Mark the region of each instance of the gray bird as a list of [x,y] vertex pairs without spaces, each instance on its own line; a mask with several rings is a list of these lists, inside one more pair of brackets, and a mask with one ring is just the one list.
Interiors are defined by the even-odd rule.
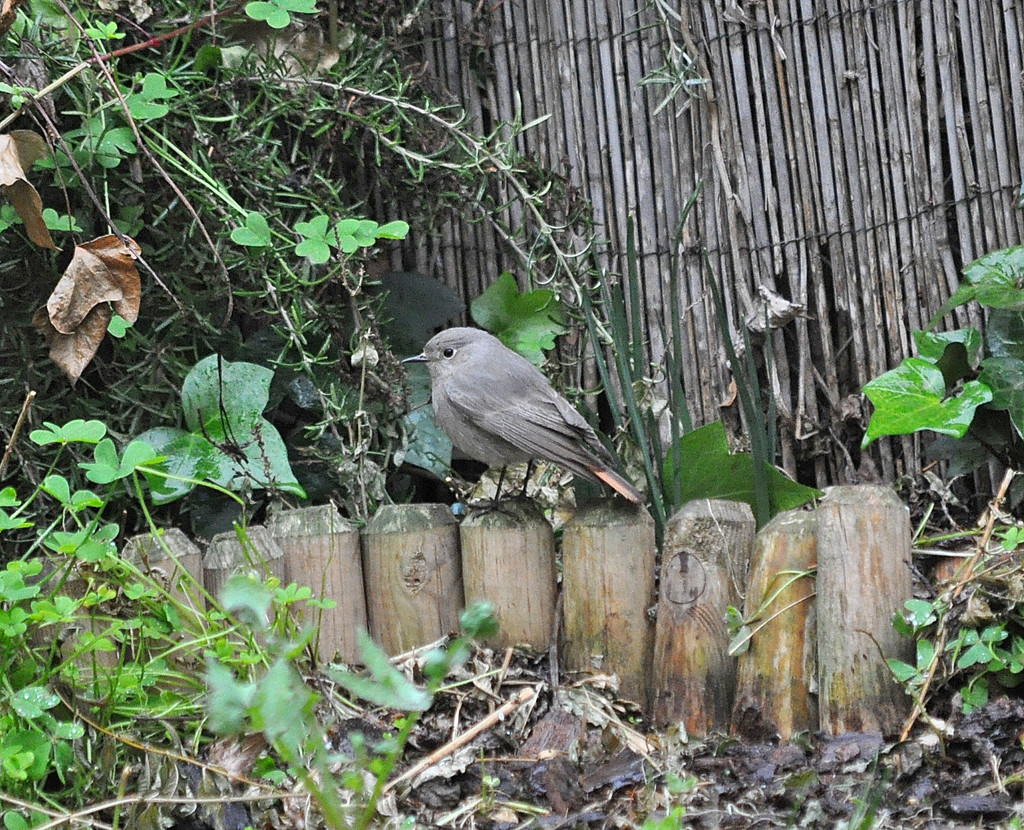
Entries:
[[551,461],[590,481],[605,483],[633,503],[643,503],[643,494],[617,471],[615,461],[586,420],[564,397],[554,390],[538,368],[490,334],[478,329],[459,327],[442,331],[428,341],[422,353],[403,362],[426,362],[431,378],[433,407],[437,423],[464,454],[494,467],[541,458]]

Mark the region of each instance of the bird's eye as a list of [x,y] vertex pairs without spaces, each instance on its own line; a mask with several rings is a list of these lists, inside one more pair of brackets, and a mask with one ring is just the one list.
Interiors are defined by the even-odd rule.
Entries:
[[455,353],[455,349],[451,347],[446,347],[442,352],[443,357],[448,358],[452,358]]

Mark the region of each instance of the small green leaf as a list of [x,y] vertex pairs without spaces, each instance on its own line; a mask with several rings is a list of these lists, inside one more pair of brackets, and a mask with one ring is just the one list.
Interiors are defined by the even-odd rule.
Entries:
[[40,686],[29,686],[13,693],[10,698],[12,709],[20,716],[30,720],[40,717],[46,710],[51,709],[60,703],[60,697],[46,687]]
[[254,0],[246,4],[245,10],[247,15],[253,19],[266,22],[269,27],[276,29],[283,29],[290,23],[290,16],[288,11],[282,8],[277,3]]
[[149,120],[164,117],[169,111],[169,107],[163,101],[172,99],[178,96],[179,92],[167,86],[166,78],[162,73],[150,72],[143,77],[141,89],[127,96],[126,101],[129,111],[134,118],[141,120]]
[[912,626],[915,631],[933,623],[937,620],[937,614],[935,602],[915,598],[906,601],[904,604],[905,611],[903,616]]
[[223,60],[222,53],[220,48],[211,44],[205,44],[197,51],[194,64],[195,71],[202,73],[208,73],[212,70],[219,69],[223,64]]
[[241,574],[231,576],[221,591],[219,596],[223,609],[256,631],[266,631],[270,624],[270,611],[273,600],[273,594],[266,586],[249,576]]
[[62,427],[49,422],[44,422],[45,429],[34,430],[30,435],[30,440],[41,446],[53,443],[66,444],[76,442],[97,444],[106,434],[106,426],[101,421],[95,420],[86,421],[81,419],[76,419],[68,422]]
[[42,212],[42,217],[46,226],[49,230],[82,233],[83,231],[76,218],[72,215],[60,215],[52,208],[45,208]]
[[120,465],[114,443],[111,439],[105,438],[97,444],[94,450],[94,463],[84,462],[79,465],[86,471],[86,478],[94,483],[103,484],[111,483],[121,477],[119,473]]
[[373,220],[349,218],[338,221],[334,229],[334,238],[338,246],[346,254],[354,253],[358,248],[371,246],[375,243],[378,226]]
[[916,668],[907,663],[893,658],[889,658],[887,663],[891,671],[898,681],[905,683],[916,677],[918,673]]
[[410,229],[409,224],[401,220],[397,220],[385,224],[379,227],[376,232],[376,238],[396,239],[400,240],[406,238]]
[[493,604],[486,601],[476,601],[462,611],[460,618],[460,625],[463,635],[472,639],[485,639],[495,636],[499,631],[498,623]]
[[945,383],[941,370],[932,363],[919,358],[907,358],[899,367],[884,374],[864,386],[863,390],[875,407],[861,446],[883,435],[907,434],[924,429],[960,438],[967,432],[977,408],[992,399],[992,392],[987,386],[977,381],[968,381],[957,396],[945,398]]
[[304,237],[304,240],[295,247],[295,254],[308,258],[315,264],[325,264],[330,258],[330,249],[327,237],[328,217],[323,215],[319,215],[308,221],[298,222],[295,226],[295,231]]
[[41,489],[57,499],[61,504],[66,505],[70,504],[71,498],[70,487],[67,481],[63,476],[52,474],[45,478],[41,485]]
[[327,670],[331,676],[353,694],[373,704],[410,711],[425,711],[430,705],[432,698],[429,692],[415,685],[392,665],[387,655],[365,631],[360,631],[358,637],[361,658],[370,673],[369,677],[348,672]]
[[124,337],[128,329],[133,325],[118,314],[113,313],[111,320],[107,328],[108,333],[112,336],[119,339]]
[[258,212],[249,212],[246,216],[244,227],[235,228],[231,233],[230,238],[237,244],[247,247],[269,247],[272,242],[271,232],[266,218]]
[[208,725],[215,733],[224,735],[241,733],[245,729],[246,714],[256,694],[255,684],[238,682],[231,671],[210,656],[207,660],[206,671],[206,683],[208,690],[207,703]]

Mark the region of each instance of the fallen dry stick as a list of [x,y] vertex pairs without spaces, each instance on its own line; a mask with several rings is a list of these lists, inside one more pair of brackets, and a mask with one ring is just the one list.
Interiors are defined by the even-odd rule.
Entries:
[[413,777],[455,751],[498,722],[502,720],[518,707],[532,699],[536,693],[533,687],[525,687],[513,698],[468,730],[439,748],[386,785],[383,792],[387,793],[400,783]]

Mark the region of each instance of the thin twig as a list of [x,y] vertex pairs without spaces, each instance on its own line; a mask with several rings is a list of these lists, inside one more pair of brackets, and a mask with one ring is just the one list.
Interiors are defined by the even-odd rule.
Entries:
[[0,480],[2,480],[17,438],[24,423],[31,405],[37,393],[33,390],[28,392],[8,443],[3,457],[0,461]]
[[516,697],[510,700],[468,730],[431,753],[401,775],[391,781],[384,787],[383,792],[387,793],[402,782],[414,777],[426,769],[454,752],[461,747],[498,722],[502,720],[520,706],[532,699],[536,693],[533,687],[524,687]]

